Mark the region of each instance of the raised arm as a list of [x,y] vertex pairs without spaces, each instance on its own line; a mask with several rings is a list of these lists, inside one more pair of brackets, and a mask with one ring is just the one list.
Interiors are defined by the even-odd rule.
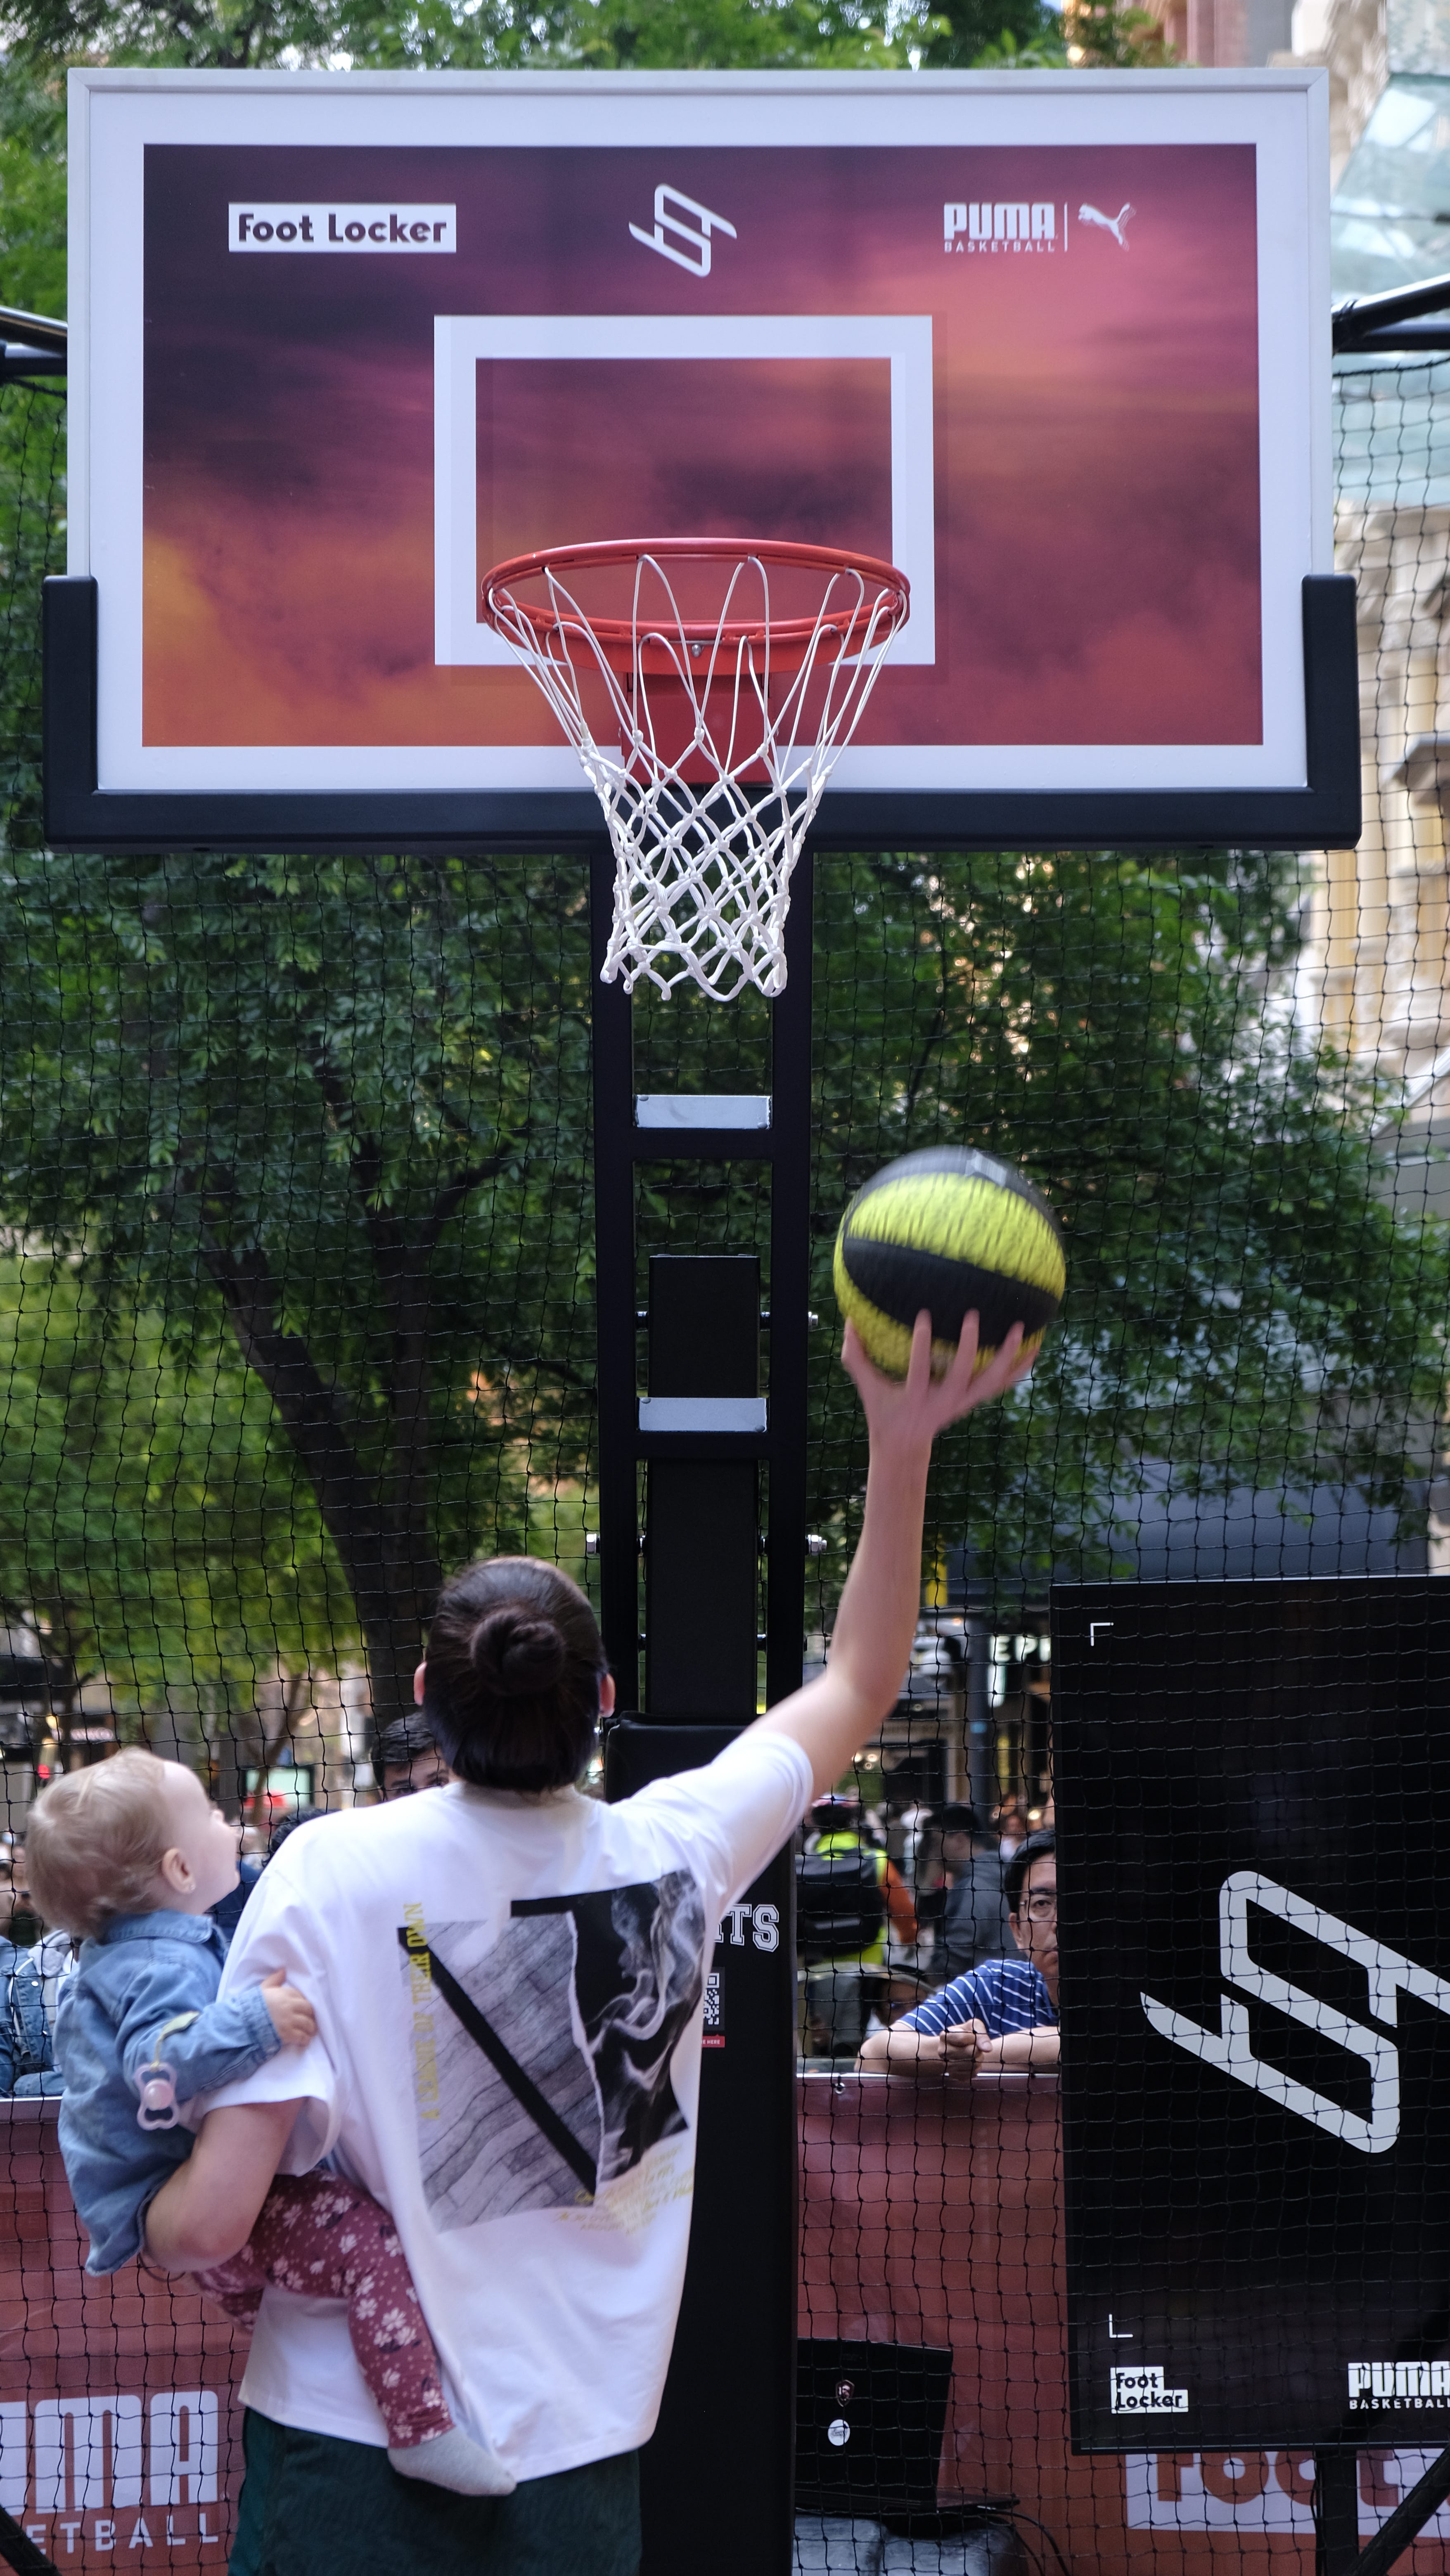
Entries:
[[759,1728],[789,1734],[803,1747],[812,1763],[817,1794],[828,1789],[894,1706],[909,1660],[920,1604],[922,1542],[927,1471],[933,1439],[946,1425],[1004,1393],[1026,1375],[1032,1361],[1020,1358],[1022,1328],[1015,1325],[988,1366],[974,1376],[978,1343],[977,1316],[968,1315],[953,1365],[940,1381],[930,1377],[930,1318],[917,1317],[908,1375],[903,1383],[888,1379],[869,1362],[852,1325],[846,1327],[843,1358],[861,1397],[871,1440],[863,1531],[839,1604],[826,1672],[757,1721]]

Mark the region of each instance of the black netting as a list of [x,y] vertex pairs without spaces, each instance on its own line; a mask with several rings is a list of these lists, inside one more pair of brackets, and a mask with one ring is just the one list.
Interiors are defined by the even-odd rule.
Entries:
[[[1052,1585],[1440,1574],[1448,1560],[1439,1460],[1450,1286],[1450,1040],[1442,664],[1450,605],[1450,367],[1436,363],[1344,373],[1335,386],[1342,561],[1360,580],[1367,826],[1359,851],[823,856],[815,875],[806,1670],[819,1668],[859,1521],[866,1458],[855,1401],[837,1366],[831,1247],[845,1200],[884,1160],[961,1137],[1020,1162],[1054,1199],[1068,1235],[1068,1302],[1025,1396],[946,1438],[932,1480],[921,1626],[901,1702],[841,1790],[862,1803],[810,1828],[866,1837],[886,1911],[850,1959],[800,1956],[802,2569],[1175,2566],[1304,2546],[1311,2534],[1307,2451],[1195,2452],[1154,2426],[1129,2458],[1070,2456],[1056,2074],[950,2084],[883,2075],[882,2034],[974,1958],[1017,1954],[1001,1904],[1001,1852],[1054,1820]],[[533,1552],[599,1593],[590,956],[587,874],[576,859],[79,856],[47,852],[40,827],[38,581],[62,558],[64,401],[15,383],[0,391],[0,729],[7,812],[0,901],[0,1736],[7,1807],[9,2187],[0,2243],[0,2504],[64,2566],[218,2566],[242,2467],[232,2384],[246,2340],[185,2288],[126,2271],[86,2283],[57,2150],[47,2022],[68,1954],[24,1899],[23,1832],[36,1785],[134,1740],[192,1765],[263,1861],[278,1826],[378,1794],[381,1730],[402,1718],[439,1576],[473,1552]],[[755,1252],[772,1303],[768,1164],[639,1164],[636,1297],[645,1305],[653,1253]],[[638,1092],[768,1092],[769,1010],[639,996],[632,1016]],[[1366,2532],[1410,2482],[1417,2454],[1396,2430],[1359,2462]],[[847,2418],[856,2448],[832,2486],[829,2426]]]

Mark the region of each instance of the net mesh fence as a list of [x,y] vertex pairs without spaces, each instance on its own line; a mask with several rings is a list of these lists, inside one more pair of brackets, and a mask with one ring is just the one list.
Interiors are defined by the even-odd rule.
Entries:
[[[1334,388],[1341,565],[1359,578],[1366,833],[1356,852],[855,854],[816,863],[807,1671],[819,1668],[860,1518],[866,1464],[858,1409],[838,1365],[831,1245],[850,1193],[896,1153],[966,1139],[1025,1167],[1063,1216],[1069,1296],[1026,1392],[944,1439],[933,1472],[921,1624],[900,1703],[840,1791],[859,1802],[802,1826],[868,1852],[882,1905],[850,1957],[799,1959],[802,2419],[820,2438],[841,2380],[877,2371],[878,2422],[835,2499],[802,2451],[801,2569],[1167,2566],[1309,2546],[1311,2461],[1296,2452],[1186,2452],[1149,2430],[1132,2458],[1070,2455],[1056,2077],[918,2083],[859,2072],[860,2053],[957,1974],[1021,1950],[1001,1898],[1002,1857],[1053,1822],[1052,1583],[1450,1571],[1441,1448],[1450,1306],[1450,931],[1443,805],[1450,769],[1450,363],[1345,371]],[[0,2185],[0,2505],[59,2566],[215,2567],[225,2556],[241,2468],[235,2389],[247,2338],[184,2284],[126,2270],[90,2279],[58,2152],[51,2026],[70,1945],[36,1919],[22,1849],[36,1785],[134,1741],[193,1766],[243,1833],[253,1870],[292,1819],[374,1798],[427,1748],[397,1733],[439,1577],[475,1552],[534,1552],[597,1592],[589,928],[585,870],[572,858],[76,856],[46,850],[40,819],[39,581],[64,557],[63,400],[52,387],[0,389],[0,760],[0,1747],[3,1764],[0,2074],[9,2182]],[[633,1009],[639,1091],[767,1091],[769,1005],[639,990]],[[769,1305],[768,1166],[641,1164],[636,1208],[641,1300],[651,1252],[757,1251]],[[1382,2521],[1416,2463],[1393,2445],[1360,2455],[1361,2526]]]

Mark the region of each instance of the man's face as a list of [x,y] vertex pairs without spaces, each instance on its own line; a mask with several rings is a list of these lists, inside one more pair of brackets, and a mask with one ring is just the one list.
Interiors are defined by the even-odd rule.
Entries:
[[7,1937],[21,1946],[28,1946],[38,1938],[43,1927],[36,1911],[28,1882],[27,1867],[23,1851],[17,1851],[10,1866],[0,1871],[0,1937]]
[[453,1776],[438,1749],[430,1747],[414,1756],[408,1765],[386,1765],[382,1774],[382,1794],[384,1802],[390,1802],[423,1790],[448,1785]]
[[1056,1976],[1058,1960],[1056,1855],[1049,1854],[1029,1864],[1016,1909],[1009,1917],[1018,1950],[1050,1980]]
[[944,1867],[955,1876],[968,1867],[972,1854],[972,1843],[970,1835],[961,1831],[948,1830],[943,1832],[941,1840],[941,1854]]

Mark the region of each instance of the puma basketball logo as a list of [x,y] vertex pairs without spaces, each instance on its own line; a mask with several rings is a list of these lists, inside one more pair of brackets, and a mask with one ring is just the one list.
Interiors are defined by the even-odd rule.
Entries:
[[1079,207],[1079,222],[1102,229],[1112,237],[1120,248],[1126,250],[1125,226],[1135,217],[1135,210],[1131,204],[1125,204],[1114,219],[1092,205],[1084,204]]

